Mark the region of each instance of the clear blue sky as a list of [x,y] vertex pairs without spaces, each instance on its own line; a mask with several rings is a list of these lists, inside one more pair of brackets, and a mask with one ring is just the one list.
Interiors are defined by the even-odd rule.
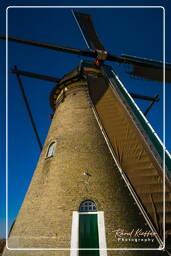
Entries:
[[[163,9],[127,8],[85,8],[78,10],[92,15],[94,24],[103,44],[109,52],[115,55],[125,54],[152,59],[162,60],[163,52],[163,41],[162,37],[163,33],[162,25],[163,19]],[[8,76],[9,82],[8,90],[9,126],[8,147],[9,145],[8,159],[9,169],[9,223],[11,224],[17,215],[26,192],[38,160],[40,152],[24,104],[15,76],[9,72]],[[71,8],[37,8],[10,8],[8,12],[9,24],[9,35],[16,37],[66,46],[83,49],[87,49],[84,40],[74,19],[71,12]],[[61,77],[66,73],[72,70],[80,61],[82,57],[69,54],[13,43],[9,43],[9,70],[14,64],[20,69],[28,71],[57,77]],[[6,1],[1,1],[0,28],[0,34],[5,34],[5,7],[11,5],[58,5],[111,5],[115,6],[122,5],[140,5],[144,6],[149,5],[166,6],[166,61],[171,62],[171,52],[169,48],[171,44],[171,5],[169,6],[167,0],[161,0],[108,1],[16,1]],[[44,142],[51,121],[47,115],[52,112],[49,105],[49,93],[53,87],[52,83],[30,78],[22,77],[24,85],[42,142]],[[139,93],[150,96],[160,94],[160,102],[155,104],[147,117],[151,124],[158,134],[161,139],[163,139],[163,121],[162,107],[163,101],[162,84],[154,82],[133,79],[125,73],[125,66],[110,63],[118,73],[122,82],[130,92]],[[0,50],[2,54],[0,75],[1,97],[1,151],[5,152],[5,43],[0,41]],[[0,196],[1,203],[0,222],[1,228],[0,233],[0,237],[5,235],[5,154],[3,153],[0,158],[1,166]],[[166,146],[171,153],[171,136],[168,132],[171,131],[171,121],[170,112],[171,104],[169,100],[171,97],[171,84],[166,84]],[[150,102],[143,102],[138,99],[137,103],[144,112]]]

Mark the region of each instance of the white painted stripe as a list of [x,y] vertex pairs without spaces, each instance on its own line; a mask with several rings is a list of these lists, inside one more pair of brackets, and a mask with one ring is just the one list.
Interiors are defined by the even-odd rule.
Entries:
[[116,8],[114,9],[120,8],[124,9],[125,8],[134,8],[132,9],[138,8],[136,9],[143,8],[150,8],[154,9],[156,8],[163,9],[164,11],[164,7],[162,6],[85,6],[81,5],[83,6],[8,6],[7,9],[18,8]]

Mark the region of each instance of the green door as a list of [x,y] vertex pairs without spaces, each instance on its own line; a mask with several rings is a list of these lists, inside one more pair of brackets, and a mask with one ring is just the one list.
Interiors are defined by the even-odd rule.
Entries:
[[[80,214],[79,217],[79,248],[99,248],[98,226],[97,223],[97,214]],[[79,252],[79,256],[99,256],[99,250],[80,250]]]

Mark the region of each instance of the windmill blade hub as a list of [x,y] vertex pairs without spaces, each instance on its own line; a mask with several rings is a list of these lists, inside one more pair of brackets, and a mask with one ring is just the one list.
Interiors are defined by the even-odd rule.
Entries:
[[95,65],[98,67],[100,67],[107,58],[108,54],[107,51],[103,50],[98,50],[100,49],[96,50],[97,57],[96,57],[95,61]]
[[103,61],[107,59],[108,53],[107,51],[103,50],[98,50],[97,48],[96,53],[97,51],[97,59],[102,60],[103,60]]

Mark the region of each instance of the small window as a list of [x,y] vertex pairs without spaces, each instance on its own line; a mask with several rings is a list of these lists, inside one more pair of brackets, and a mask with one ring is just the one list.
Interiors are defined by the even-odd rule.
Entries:
[[79,209],[80,212],[92,212],[97,211],[96,208],[96,206],[94,202],[89,200],[82,202]]
[[54,155],[55,143],[56,142],[52,142],[49,146],[46,157],[49,158],[47,157],[52,157]]

